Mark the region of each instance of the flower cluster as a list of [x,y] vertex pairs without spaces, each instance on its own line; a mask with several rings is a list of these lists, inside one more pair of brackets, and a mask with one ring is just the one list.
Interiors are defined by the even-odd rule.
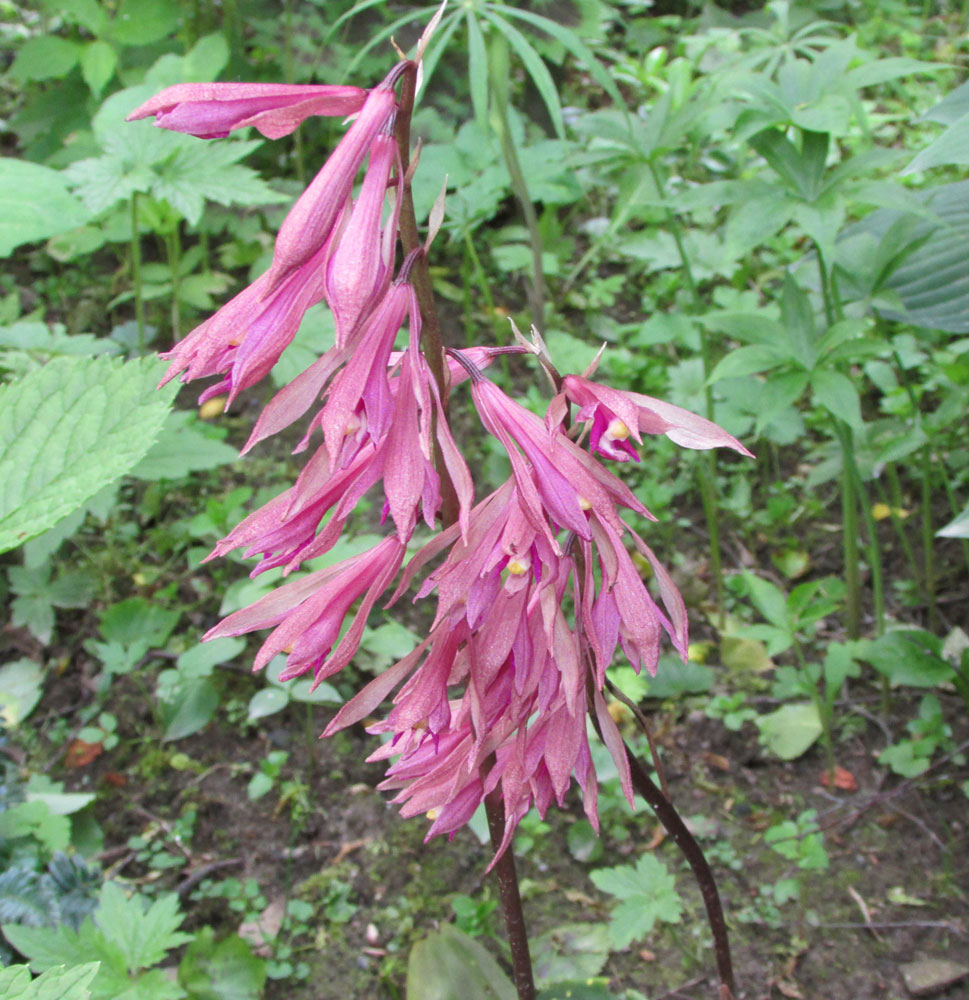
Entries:
[[[164,380],[221,376],[202,398],[227,393],[229,402],[268,373],[293,338],[308,307],[323,300],[335,316],[335,344],[267,404],[244,450],[309,415],[298,451],[316,448],[293,486],[245,519],[217,545],[210,559],[237,548],[261,559],[252,574],[282,566],[286,575],[333,548],[359,499],[379,485],[393,531],[369,551],[294,579],[212,628],[206,639],[272,628],[256,657],[255,670],[285,652],[282,680],[310,673],[318,682],[347,666],[358,650],[367,616],[396,582],[390,604],[418,583],[416,600],[436,593],[436,612],[427,636],[414,651],[368,684],[337,713],[325,733],[371,718],[370,731],[390,736],[371,759],[393,758],[383,787],[394,789],[404,815],[428,814],[429,834],[452,833],[468,821],[485,796],[497,789],[505,805],[504,848],[532,804],[543,814],[553,800],[561,804],[575,776],[591,823],[596,824],[596,781],[587,736],[587,717],[591,712],[632,799],[626,751],[600,691],[618,646],[635,669],[655,673],[663,635],[686,658],[687,620],[682,600],[668,573],[622,513],[652,517],[627,486],[599,460],[638,461],[642,434],[662,434],[686,448],[744,447],[719,427],[676,406],[599,384],[588,373],[563,378],[543,420],[517,403],[484,374],[498,349],[451,350],[439,361],[445,379],[434,378],[413,278],[424,263],[425,248],[410,248],[397,266],[401,207],[410,196],[396,126],[403,109],[396,90],[418,67],[404,60],[376,88],[243,84],[187,84],[171,87],[134,112],[132,118],[155,115],[157,125],[210,139],[249,125],[271,138],[287,134],[311,114],[355,116],[333,153],[281,224],[270,269],[163,356],[172,362]],[[471,475],[450,430],[447,393],[465,381],[484,428],[500,442],[511,460],[511,478],[475,505]],[[406,559],[419,519],[437,534]],[[632,553],[649,561],[656,597],[644,583]],[[388,697],[393,707],[381,722],[371,717]],[[455,497],[455,512],[445,519],[443,495]]]

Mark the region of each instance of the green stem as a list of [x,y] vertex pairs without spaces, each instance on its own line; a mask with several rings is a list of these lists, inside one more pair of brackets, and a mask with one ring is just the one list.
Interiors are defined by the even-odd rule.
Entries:
[[[715,472],[715,458],[712,451],[708,451],[701,457],[697,467],[697,473],[704,515],[710,542],[710,554],[711,570],[714,582],[718,629],[722,632],[725,626],[725,593],[718,511],[719,506]],[[700,313],[704,307],[692,270],[679,221],[668,205],[660,175],[654,163],[649,161],[648,168],[663,206],[666,225],[674,240],[680,258],[682,270],[695,312]],[[705,417],[713,421],[714,403],[712,388],[709,380],[712,369],[712,351],[708,332],[704,324],[700,323],[696,325],[699,333],[704,384]]]
[[[940,462],[936,467],[939,474],[941,476],[953,518],[957,517],[963,508],[958,501],[951,479],[947,471],[944,463]],[[962,538],[960,541],[967,569],[969,573],[969,540]]]
[[138,206],[139,192],[134,192],[131,197],[131,277],[134,288],[138,351],[139,355],[144,354],[145,344],[144,304],[142,290],[141,263],[141,250],[138,220]]
[[[491,319],[496,346],[503,346],[506,338],[506,331],[496,307],[487,278],[469,230],[465,229],[463,233],[464,244],[489,315]],[[504,376],[510,379],[510,370],[507,355],[500,355],[500,362]],[[468,346],[472,345],[470,322],[468,328]]]
[[508,116],[508,42],[503,36],[493,33],[490,39],[489,52],[489,69],[492,98],[492,124],[499,137],[505,162],[516,199],[519,203],[529,236],[532,259],[532,278],[529,297],[532,323],[540,330],[544,329],[545,292],[543,262],[543,244],[535,209],[519,159]]
[[842,450],[842,492],[843,552],[844,574],[846,586],[846,630],[850,639],[856,639],[860,636],[861,594],[858,537],[859,532],[858,497],[855,488],[853,449],[853,439],[851,429],[839,419],[832,417],[833,425]]
[[176,219],[172,231],[166,239],[172,288],[171,311],[171,320],[173,340],[177,342],[180,338],[180,307],[179,302],[181,246],[179,224]]
[[936,590],[936,572],[934,558],[934,528],[931,508],[932,494],[931,486],[932,470],[932,450],[929,443],[922,447],[922,478],[921,515],[924,587],[928,603],[929,629],[936,632],[940,624]]
[[[822,672],[817,683],[805,685],[816,708],[822,728],[821,739],[825,754],[830,789],[834,789],[835,771],[835,759],[833,747],[832,720],[832,714],[827,701],[820,691],[819,686],[823,681],[823,667]],[[808,666],[801,646],[795,637],[793,647],[802,672],[807,678]]]
[[886,464],[885,471],[889,489],[887,496],[878,479],[876,482],[882,492],[882,499],[889,510],[892,523],[897,535],[911,573],[916,580],[920,579],[921,571],[900,513],[904,508],[904,499],[896,466],[893,461]]

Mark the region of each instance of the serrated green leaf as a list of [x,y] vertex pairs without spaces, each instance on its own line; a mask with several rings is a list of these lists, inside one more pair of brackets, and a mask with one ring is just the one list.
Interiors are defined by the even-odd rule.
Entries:
[[105,939],[120,948],[129,969],[134,970],[149,968],[161,962],[169,951],[191,940],[191,935],[177,931],[185,917],[180,911],[178,897],[170,893],[158,897],[145,908],[143,898],[136,895],[129,899],[122,888],[114,882],[106,882],[101,890],[99,906],[93,917]]
[[531,947],[536,984],[541,987],[571,979],[589,980],[601,971],[609,957],[610,939],[607,927],[601,923],[573,923],[560,925],[532,940]]
[[148,450],[160,430],[176,388],[154,392],[161,368],[155,358],[126,362],[102,357],[98,358],[57,358],[13,385],[0,387],[0,552],[10,549],[47,529],[132,468]]
[[45,239],[83,224],[91,215],[78,200],[68,193],[66,177],[59,172],[38,164],[3,156],[0,160],[0,257],[8,256],[18,245]]
[[0,995],[6,1000],[89,1000],[92,992],[88,988],[99,970],[100,962],[90,962],[72,967],[58,966],[48,970],[36,979],[31,979],[27,966],[13,966],[0,971]]

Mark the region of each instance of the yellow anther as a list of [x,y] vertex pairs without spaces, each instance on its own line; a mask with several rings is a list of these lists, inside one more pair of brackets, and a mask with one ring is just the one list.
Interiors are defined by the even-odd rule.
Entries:
[[629,436],[630,432],[628,426],[620,419],[617,417],[611,420],[606,431],[606,437],[612,440],[626,440]]
[[426,817],[429,821],[433,822],[438,818],[439,814],[439,810],[436,808],[432,808],[426,812]]
[[530,559],[527,557],[520,557],[516,556],[511,558],[506,567],[510,575],[517,576],[521,576],[527,573],[530,569]]
[[579,505],[582,510],[589,510],[592,508],[592,504],[585,498],[579,495],[578,500]]

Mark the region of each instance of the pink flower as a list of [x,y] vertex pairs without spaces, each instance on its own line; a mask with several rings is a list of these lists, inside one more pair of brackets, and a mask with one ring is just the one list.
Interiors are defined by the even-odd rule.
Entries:
[[228,391],[230,403],[241,391],[254,385],[270,371],[293,338],[307,309],[323,297],[322,266],[327,251],[324,247],[270,291],[266,272],[160,357],[172,362],[161,384],[165,384],[182,371],[185,382],[215,374],[227,375],[223,381],[205,391],[202,401]]
[[693,449],[708,449],[718,447],[729,447],[749,457],[754,457],[742,444],[717,425],[684,409],[642,394],[614,389],[577,375],[567,375],[563,381],[563,394],[581,407],[576,418],[578,422],[591,422],[590,449],[618,461],[640,458],[628,438],[641,444],[641,434],[664,434],[680,446]]
[[515,479],[525,510],[535,526],[553,540],[546,518],[550,517],[556,528],[567,528],[586,540],[591,538],[586,511],[594,510],[604,519],[623,531],[614,507],[618,504],[648,516],[648,511],[626,486],[568,438],[558,427],[550,427],[534,414],[512,400],[489,380],[472,373],[472,393],[484,426],[501,441],[509,455]]
[[235,129],[252,126],[268,138],[276,139],[293,132],[304,119],[311,116],[344,116],[356,113],[363,107],[368,92],[353,86],[272,84],[267,83],[186,83],[169,87],[147,101],[126,117],[130,121],[156,116],[155,126],[204,138],[222,138]]
[[[312,670],[317,681],[336,673],[350,661],[358,648],[367,618],[375,603],[390,584],[400,568],[406,548],[392,535],[366,552],[282,586],[254,604],[229,616],[205,635],[204,640],[225,636],[233,636],[268,627],[275,627],[257,655],[252,669],[259,670],[280,652],[288,652],[287,665],[279,676],[283,681]],[[349,630],[339,639],[342,622],[357,598],[362,599]]]
[[356,119],[321,169],[287,215],[277,235],[273,263],[270,271],[269,288],[273,288],[295,268],[300,267],[322,247],[336,226],[341,211],[351,193],[357,172],[377,136],[392,121],[396,107],[396,98],[393,88],[397,76],[392,72],[384,82],[370,92]]
[[386,290],[391,275],[401,195],[397,190],[393,210],[385,228],[381,231],[382,215],[391,168],[397,163],[400,174],[397,144],[392,134],[382,132],[372,143],[369,163],[358,199],[347,214],[326,267],[325,284],[326,300],[334,315],[336,326],[335,344],[340,347],[346,342],[357,323],[370,311]]

